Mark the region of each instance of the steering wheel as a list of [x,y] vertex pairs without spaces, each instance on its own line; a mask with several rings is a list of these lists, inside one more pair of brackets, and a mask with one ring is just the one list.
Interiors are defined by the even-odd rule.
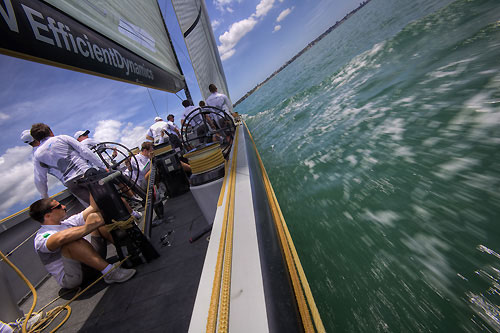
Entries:
[[221,146],[222,152],[225,158],[229,154],[233,141],[236,127],[232,118],[223,110],[216,107],[208,106],[196,108],[187,115],[181,128],[181,138],[184,146],[188,151],[206,143],[219,142]]
[[135,187],[139,177],[139,173],[135,171],[135,178],[134,173],[129,170],[139,170],[139,164],[133,152],[123,145],[115,142],[103,142],[98,144],[91,149],[98,155],[108,170],[116,170],[121,171],[123,176],[128,180],[127,183],[132,185],[125,186],[119,190],[121,194],[125,192],[130,188],[128,186]]

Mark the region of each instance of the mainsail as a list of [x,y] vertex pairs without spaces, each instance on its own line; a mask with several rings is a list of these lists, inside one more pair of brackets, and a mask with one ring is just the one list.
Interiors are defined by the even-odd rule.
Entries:
[[0,53],[109,78],[172,92],[177,92],[185,87],[185,81],[175,55],[158,5],[156,0],[110,0],[106,1],[94,0],[3,0],[0,4]]
[[179,24],[181,28],[202,95],[205,100],[210,94],[207,86],[212,83],[216,85],[219,91],[229,97],[226,80],[208,15],[205,4],[203,0],[171,0],[178,19]]

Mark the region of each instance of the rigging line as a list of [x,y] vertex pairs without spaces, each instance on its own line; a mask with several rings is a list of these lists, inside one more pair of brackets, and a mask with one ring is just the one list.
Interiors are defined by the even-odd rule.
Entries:
[[176,92],[175,95],[176,96],[180,99],[179,100],[183,101],[183,99],[179,96],[178,96]]
[[148,93],[151,100],[153,106],[158,117],[160,117],[157,110],[151,95],[149,88],[146,87]]
[[190,63],[189,59],[188,58],[183,51],[183,49],[178,45],[176,41],[173,38],[171,39],[172,41],[175,45],[176,51],[180,51],[182,54],[185,60],[186,61]]

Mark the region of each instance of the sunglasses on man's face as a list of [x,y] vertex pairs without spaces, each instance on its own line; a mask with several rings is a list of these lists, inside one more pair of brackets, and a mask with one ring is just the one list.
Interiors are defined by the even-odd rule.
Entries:
[[52,212],[53,210],[60,209],[62,208],[62,204],[60,202],[59,204],[53,207],[49,208],[45,214]]

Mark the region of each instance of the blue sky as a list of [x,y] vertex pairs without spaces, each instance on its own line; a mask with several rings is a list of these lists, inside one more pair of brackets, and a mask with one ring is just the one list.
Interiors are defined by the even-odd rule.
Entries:
[[[92,137],[100,141],[111,141],[120,142],[131,148],[140,145],[157,112],[163,117],[172,112],[179,122],[182,109],[179,97],[184,98],[182,90],[178,97],[172,94],[101,78],[0,55],[0,65],[2,76],[0,83],[0,129],[4,138],[0,143],[0,218],[24,208],[39,197],[33,183],[33,167],[30,159],[31,147],[22,144],[19,138],[22,130],[30,128],[32,123],[41,122],[49,124],[56,135],[61,134],[73,135],[76,131],[89,129]],[[358,6],[360,2],[349,0],[213,0],[207,0],[206,4],[214,30],[214,34],[220,51],[232,101],[235,102],[249,90],[262,81],[328,28]],[[159,0],[162,10],[189,87],[195,103],[202,98],[188,59],[188,54],[169,0]],[[63,188],[57,180],[51,178],[49,191],[52,195]]]

